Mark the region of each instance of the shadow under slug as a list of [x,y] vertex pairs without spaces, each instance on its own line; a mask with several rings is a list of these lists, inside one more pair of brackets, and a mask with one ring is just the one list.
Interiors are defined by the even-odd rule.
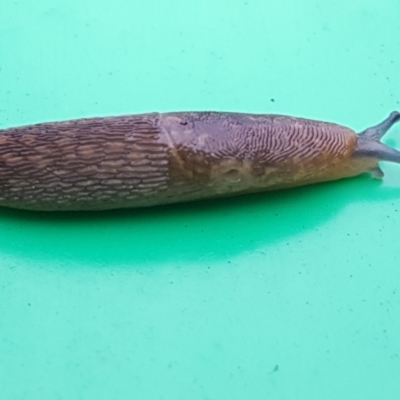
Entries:
[[236,197],[149,208],[116,210],[99,212],[58,212],[52,213],[24,211],[0,208],[0,252],[11,257],[22,259],[48,262],[68,265],[101,267],[124,266],[128,267],[193,262],[209,262],[231,258],[243,253],[255,251],[261,247],[265,250],[279,242],[320,227],[337,216],[348,205],[360,202],[376,202],[400,199],[400,189],[384,187],[381,182],[362,177],[298,188]]

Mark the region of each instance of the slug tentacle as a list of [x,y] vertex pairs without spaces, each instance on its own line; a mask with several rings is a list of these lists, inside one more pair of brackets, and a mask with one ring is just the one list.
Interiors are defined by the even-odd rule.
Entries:
[[59,210],[99,210],[132,207],[142,207],[299,186],[350,177],[369,172],[379,179],[384,175],[377,162],[390,161],[400,163],[400,152],[381,143],[380,139],[400,118],[400,113],[394,112],[383,122],[357,135],[353,130],[337,124],[279,115],[217,112],[178,112],[162,114],[157,113],[86,119],[47,123],[0,130],[0,206],[46,211]]
[[384,121],[377,125],[369,128],[360,133],[359,135],[362,136],[366,137],[371,140],[380,140],[396,122],[400,121],[400,113],[396,111],[394,111]]
[[[400,121],[400,112],[392,112],[383,122],[373,127],[367,129],[358,135],[358,140],[357,147],[354,154],[355,157],[367,157],[371,159],[375,159],[378,161],[386,161],[400,163],[400,153],[399,151],[380,142],[380,140],[394,124]],[[383,176],[383,172],[382,174],[374,174],[374,176],[379,177]]]

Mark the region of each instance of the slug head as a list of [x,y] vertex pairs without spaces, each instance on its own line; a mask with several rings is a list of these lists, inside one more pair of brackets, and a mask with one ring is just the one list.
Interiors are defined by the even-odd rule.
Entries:
[[396,111],[391,113],[389,117],[379,124],[369,128],[360,133],[357,137],[357,145],[355,150],[352,155],[353,161],[365,164],[365,168],[370,171],[375,178],[382,178],[384,175],[378,164],[379,161],[386,161],[400,163],[400,151],[392,148],[380,142],[380,140],[385,134],[396,122],[400,121],[400,113]]

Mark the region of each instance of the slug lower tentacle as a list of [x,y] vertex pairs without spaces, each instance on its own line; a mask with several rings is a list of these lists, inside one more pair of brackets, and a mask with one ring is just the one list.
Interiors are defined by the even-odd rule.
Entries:
[[268,190],[286,188],[355,176],[368,171],[378,178],[383,176],[378,161],[390,161],[400,163],[400,152],[381,143],[380,138],[400,117],[399,112],[394,112],[382,123],[365,131],[358,135],[350,129],[336,124],[285,116],[208,112],[181,112],[183,113],[147,114],[102,118],[85,119],[41,124],[0,130],[0,205],[30,210],[99,210],[130,207],[141,207]]

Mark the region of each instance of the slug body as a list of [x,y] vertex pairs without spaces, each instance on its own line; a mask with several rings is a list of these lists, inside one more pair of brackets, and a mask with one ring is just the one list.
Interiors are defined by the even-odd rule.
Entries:
[[59,210],[100,210],[117,208],[149,206],[292,187],[355,176],[368,171],[378,178],[384,176],[377,163],[382,160],[400,163],[400,152],[380,143],[380,138],[400,117],[400,113],[394,112],[382,123],[358,135],[351,129],[335,124],[285,116],[207,112],[181,112],[183,113],[148,114],[103,118],[94,118],[42,124],[0,130],[0,206],[46,211]]

